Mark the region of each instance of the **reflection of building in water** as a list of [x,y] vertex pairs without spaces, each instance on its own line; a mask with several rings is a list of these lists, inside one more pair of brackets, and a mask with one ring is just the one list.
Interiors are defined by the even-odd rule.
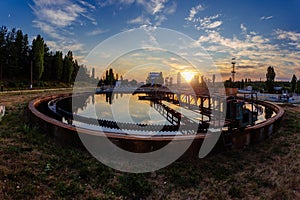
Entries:
[[162,73],[163,72],[150,72],[148,75],[148,76],[146,80],[146,84],[152,84],[150,85],[158,84],[163,85],[164,81],[164,79]]

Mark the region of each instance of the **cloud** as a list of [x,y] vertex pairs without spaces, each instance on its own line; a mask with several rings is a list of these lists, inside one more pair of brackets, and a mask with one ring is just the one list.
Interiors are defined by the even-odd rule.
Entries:
[[148,14],[149,17],[147,18],[150,19],[146,22],[149,24],[153,24],[153,26],[158,27],[156,26],[161,26],[162,23],[167,20],[167,16],[172,14],[175,13],[177,6],[176,2],[170,2],[167,0],[136,0],[137,4],[142,6],[143,7],[145,12],[144,13]]
[[241,24],[240,26],[240,30],[241,29],[243,34],[246,34],[247,33],[247,29],[245,25],[243,24]]
[[156,27],[161,25],[163,22],[167,20],[167,16],[172,14],[176,12],[177,5],[175,1],[170,2],[167,0],[123,0],[119,1],[109,0],[107,1],[103,2],[102,1],[101,6],[106,6],[114,4],[112,3],[117,3],[117,5],[123,5],[132,6],[134,5],[142,7],[141,14],[137,17],[133,19],[127,20],[127,24],[135,24],[141,26],[148,25]]
[[[290,49],[282,49],[280,42],[278,45],[273,39],[287,39],[292,41],[292,43],[296,43],[297,38],[299,37],[298,33],[278,30],[276,32],[275,38],[267,38],[264,36],[252,31],[248,35],[247,29],[244,24],[240,26],[242,31],[240,37],[234,35],[231,37],[225,37],[219,32],[215,30],[207,32],[199,37],[197,42],[203,46],[212,56],[215,62],[226,75],[226,72],[231,70],[230,57],[235,56],[237,60],[237,78],[241,78],[245,77],[255,79],[259,77],[263,77],[267,66],[272,65],[278,66],[277,71],[284,76],[284,74],[295,73],[294,68],[300,65],[299,51],[294,51]],[[284,71],[288,65],[289,71]],[[246,40],[241,38],[246,36]]]
[[162,10],[165,6],[164,5],[164,1],[160,2],[161,1],[154,1],[154,5],[152,10],[152,14],[155,14],[161,12]]
[[87,33],[88,36],[92,36],[99,35],[108,31],[109,30],[105,30],[97,28],[98,29],[96,29],[92,31]]
[[198,12],[203,10],[204,9],[202,5],[200,3],[199,5],[190,9],[189,17],[188,17],[184,19],[188,22],[186,23],[194,23],[194,28],[195,26],[196,30],[200,30],[215,29],[219,27],[223,24],[223,21],[219,20],[221,14],[217,14],[212,16],[206,17],[197,17],[197,14]]
[[274,45],[272,45],[268,44],[269,40],[269,39],[264,37],[260,35],[255,34],[252,32],[248,35],[247,29],[245,25],[241,24],[240,27],[242,31],[242,33],[241,33],[245,38],[246,39],[241,39],[236,36],[234,36],[231,38],[225,37],[221,35],[221,33],[215,30],[211,30],[206,32],[206,34],[202,35],[199,37],[197,42],[201,44],[211,44],[207,46],[213,46],[213,49],[217,49],[217,48],[221,51],[231,49],[231,51],[240,51],[249,50],[254,51],[268,48],[270,49],[274,49]]
[[216,14],[216,15],[208,17],[204,17],[203,19],[199,19],[200,25],[199,27],[198,25],[198,28],[203,29],[213,29],[219,27],[221,24],[222,26],[222,21],[218,20],[216,21],[212,21],[217,19],[221,16],[220,14]]
[[85,1],[81,0],[78,1],[82,4],[82,5],[91,9],[93,10],[97,9],[95,8],[97,7]]
[[127,6],[135,4],[135,3],[139,5],[143,6],[144,10],[148,13],[153,15],[158,13],[162,11],[165,7],[165,4],[169,1],[167,0],[106,0],[108,1],[103,1],[99,2],[99,5],[102,7],[113,5],[127,5]]
[[141,26],[142,25],[152,26],[156,27],[161,25],[163,22],[167,20],[167,16],[172,14],[175,13],[177,7],[177,3],[175,1],[163,0],[108,0],[104,1],[101,1],[97,4],[101,7],[116,5],[120,8],[117,9],[124,9],[123,5],[125,5],[125,10],[127,7],[134,6],[138,6],[142,8],[139,16],[133,19],[127,20],[127,24],[135,24]]
[[133,4],[136,0],[105,0],[107,1],[102,1],[98,2],[98,4],[100,7],[104,7],[113,5],[117,4],[120,5],[124,4],[122,5],[129,5]]
[[48,0],[33,0],[33,5],[29,5],[32,10],[36,18],[33,21],[33,26],[42,30],[46,34],[55,39],[61,40],[65,40],[67,38],[71,35],[73,35],[72,26],[77,25],[83,26],[84,22],[81,20],[82,18],[86,19],[92,23],[92,24],[97,25],[97,21],[92,17],[90,15],[90,11],[97,9],[94,5],[81,0],[75,1],[77,2],[72,2],[69,0],[52,1]]
[[46,33],[51,37],[57,39],[62,39],[62,35],[61,37],[56,31],[54,27],[44,22],[38,21],[39,20],[34,20],[33,22],[33,26],[40,29],[45,33]]
[[258,67],[251,65],[239,65],[235,67],[238,67],[236,68],[243,69],[253,69]]
[[269,42],[269,39],[267,38],[265,38],[261,36],[254,36],[252,37],[251,38],[251,42],[253,42],[255,44],[261,44]]
[[70,50],[75,51],[81,51],[83,48],[83,44],[81,44],[74,40],[66,41],[54,41],[48,40],[50,41],[46,41],[48,47],[55,51],[61,51],[65,53],[66,53]]
[[168,15],[172,14],[176,12],[177,6],[176,2],[171,2],[173,3],[169,6],[165,8],[164,13]]
[[62,28],[63,27],[69,26],[77,22],[80,17],[82,16],[90,20],[94,23],[95,23],[95,19],[89,16],[88,15],[89,7],[91,10],[92,5],[85,2],[79,1],[82,3],[72,3],[71,1],[67,0],[56,1],[42,0],[33,0],[34,4],[30,6],[32,9],[37,19],[35,20],[38,21],[45,22],[51,25]]
[[214,21],[216,22],[212,22],[207,24],[203,24],[202,27],[205,29],[214,29],[222,25],[223,22],[221,21]]
[[273,16],[263,16],[259,19],[262,20],[269,20],[273,18]]
[[136,1],[138,4],[143,6],[146,12],[148,12],[150,14],[154,15],[158,13],[162,12],[165,7],[165,4],[169,1],[167,0],[136,0]]
[[199,11],[203,11],[204,9],[204,7],[200,4],[196,6],[191,8],[189,12],[189,17],[186,18],[187,21],[193,22],[195,20],[195,16]]
[[162,23],[168,19],[167,16],[172,14],[176,12],[177,6],[176,2],[172,2],[171,4],[166,4],[165,3],[164,8],[161,13],[155,15],[154,22],[153,21],[154,26],[161,26]]
[[226,38],[222,36],[219,32],[215,31],[211,31],[206,35],[204,35],[200,36],[197,42],[200,43],[208,43],[216,45],[220,47],[220,49],[226,47],[224,48],[228,48],[236,50],[240,50],[250,48],[254,48],[259,46],[266,41],[261,37],[255,36],[252,38],[250,39],[252,40],[251,42],[243,40],[238,39],[236,36],[233,36],[233,38]]
[[275,35],[278,40],[286,40],[286,43],[283,44],[288,45],[290,45],[288,46],[294,50],[299,51],[300,49],[300,33],[292,31],[286,31],[279,29],[278,29],[274,31]]
[[[97,7],[86,1],[80,0],[73,1],[69,0],[52,1],[50,0],[33,0],[33,4],[29,5],[32,10],[35,17],[33,21],[33,26],[40,29],[45,34],[50,37],[46,42],[49,47],[53,50],[59,50],[65,53],[70,50],[83,54],[84,52],[83,44],[79,43],[77,40],[71,39],[74,34],[74,26],[84,26],[87,21],[97,26],[97,21],[93,18],[91,14]],[[98,29],[90,33],[92,35],[96,34],[100,34],[102,30]],[[55,38],[55,42],[51,40]]]
[[96,26],[97,24],[98,26],[98,24],[97,20],[92,17],[89,16],[85,14],[81,14],[82,16],[89,20],[90,20],[91,23]]
[[127,21],[128,24],[138,24],[140,25],[145,24],[149,24],[150,22],[149,18],[145,18],[142,14],[141,16],[139,16],[133,19]]
[[155,21],[155,26],[161,26],[162,23],[167,20],[167,17],[165,15],[161,15],[159,16],[158,14],[156,17],[155,15],[155,19],[156,23]]
[[300,41],[300,33],[295,32],[291,31],[286,31],[279,29],[278,28],[275,32],[276,36],[277,34],[277,39],[283,40],[286,39],[290,40],[295,42]]

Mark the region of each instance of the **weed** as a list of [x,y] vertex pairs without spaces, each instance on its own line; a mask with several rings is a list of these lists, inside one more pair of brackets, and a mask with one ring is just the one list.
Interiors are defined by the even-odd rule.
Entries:
[[236,185],[232,185],[229,190],[228,193],[231,197],[238,198],[243,198],[244,196],[243,190],[237,186]]
[[27,134],[30,132],[30,126],[29,125],[24,123],[23,126],[23,132]]
[[144,174],[124,174],[119,177],[119,182],[116,188],[114,189],[116,189],[115,193],[119,195],[125,196],[132,199],[139,199],[147,197],[151,192],[152,191],[152,187],[151,186],[148,182]]
[[72,182],[69,184],[68,184],[64,182],[59,182],[56,186],[55,195],[58,197],[77,196],[75,195],[83,194],[85,189],[85,188],[80,185],[80,184],[76,182]]

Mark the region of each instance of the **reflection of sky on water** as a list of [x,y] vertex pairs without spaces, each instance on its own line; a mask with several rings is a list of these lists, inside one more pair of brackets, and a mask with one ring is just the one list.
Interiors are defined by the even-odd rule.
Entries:
[[[166,124],[170,125],[170,123],[157,111],[151,106],[149,101],[137,100],[139,95],[125,94],[97,94],[88,97],[86,101],[86,106],[78,109],[77,114],[87,117],[92,118],[102,119],[119,122],[127,123],[131,123],[138,124],[136,123],[147,124]],[[163,105],[164,104],[173,109],[181,113],[185,116],[194,121],[197,122],[202,119],[202,115],[191,110],[163,101]],[[258,108],[254,106],[254,111],[259,108],[258,117],[257,121],[255,121],[255,125],[266,120],[266,112],[265,107],[260,105]],[[251,104],[246,103],[244,107],[248,108],[251,112],[252,108]],[[272,112],[269,117],[273,117],[276,113]],[[209,119],[205,116],[203,116],[204,121]]]
[[[91,117],[95,117],[96,113],[96,118],[110,120],[120,122],[136,123],[153,124],[170,124],[165,118],[158,113],[155,109],[151,107],[149,101],[144,101],[138,100],[138,95],[126,94],[112,94],[110,97],[105,94],[95,94],[94,96],[95,100],[93,105],[92,96],[89,97],[87,101],[88,103],[84,110],[79,109],[77,114],[84,116]],[[108,103],[111,102],[112,104]]]
[[[266,121],[266,114],[265,107],[261,105],[258,106],[260,107],[256,107],[254,104],[253,109],[253,111],[255,111],[259,108],[262,109],[258,112],[258,116],[256,122],[255,120],[255,124],[262,123],[260,122]],[[249,103],[245,103],[245,107],[251,111],[252,111],[252,105]],[[271,117],[275,116],[277,114],[274,112],[272,112]]]
[[[93,100],[93,96],[89,96],[86,100],[86,106],[82,108],[80,108],[75,112],[73,109],[73,113],[74,111],[75,113],[80,115],[83,116],[92,118],[96,118],[94,110]],[[74,103],[74,98],[73,100],[73,105]],[[75,100],[76,102],[76,99]]]

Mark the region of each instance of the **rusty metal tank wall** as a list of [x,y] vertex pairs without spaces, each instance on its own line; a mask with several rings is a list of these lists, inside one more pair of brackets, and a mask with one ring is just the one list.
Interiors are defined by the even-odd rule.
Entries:
[[255,125],[247,127],[243,130],[237,130],[231,134],[232,146],[234,148],[241,148],[247,145],[259,142],[268,138],[277,132],[281,126],[282,121],[284,116],[284,109],[277,105],[273,103],[257,100],[256,102],[259,104],[271,109],[276,113],[276,115],[268,119],[267,120]]

